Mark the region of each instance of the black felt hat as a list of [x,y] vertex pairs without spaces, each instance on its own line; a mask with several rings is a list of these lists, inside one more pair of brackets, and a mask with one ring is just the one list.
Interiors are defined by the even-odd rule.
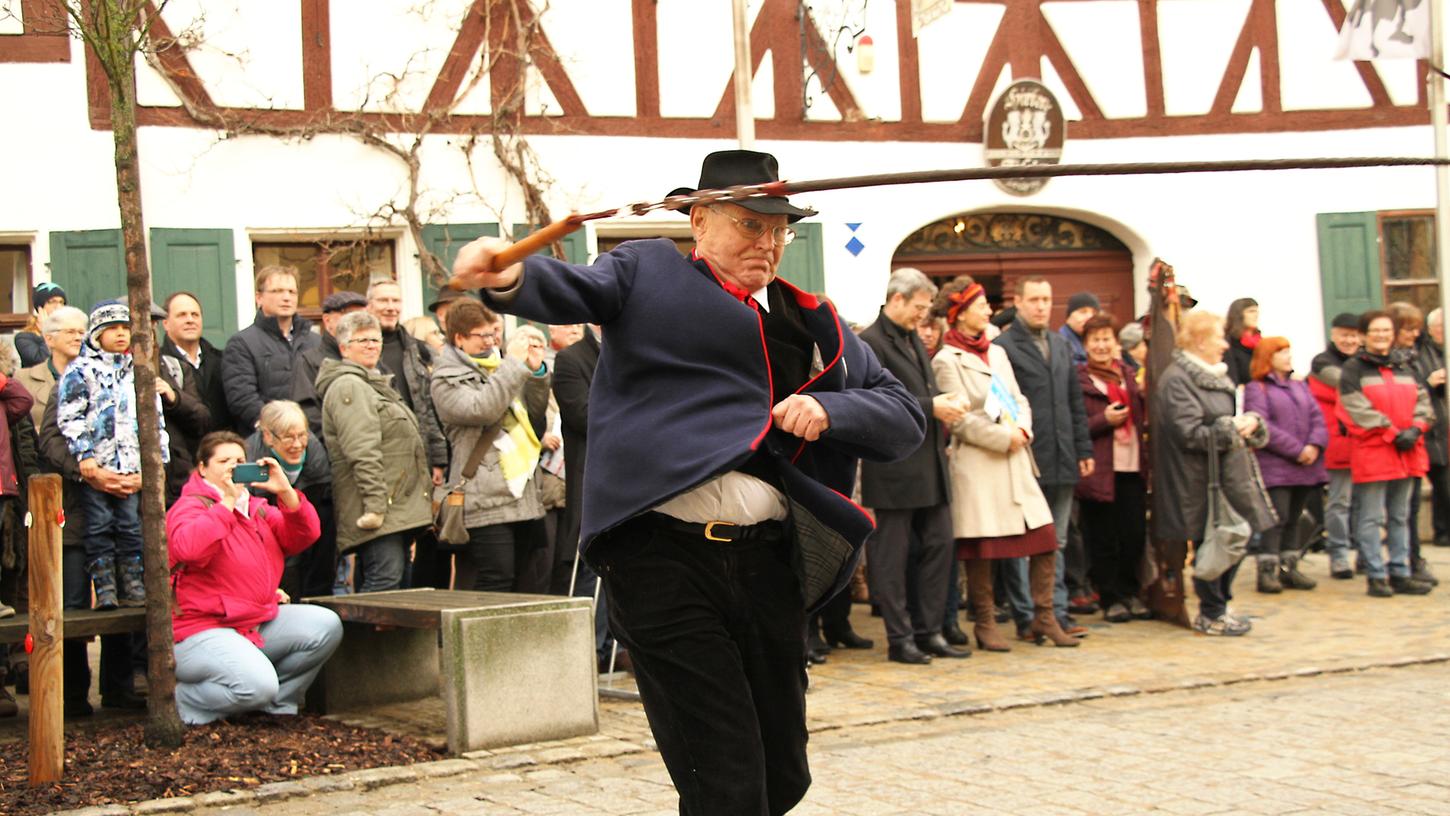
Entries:
[[[727,150],[710,153],[704,159],[698,186],[677,188],[668,195],[690,195],[700,190],[719,189],[742,185],[751,185],[779,181],[778,162],[772,154],[745,150]],[[795,207],[784,196],[766,196],[730,202],[760,214],[785,214],[790,224],[817,213],[814,209]],[[691,207],[679,207],[680,212],[689,214]]]

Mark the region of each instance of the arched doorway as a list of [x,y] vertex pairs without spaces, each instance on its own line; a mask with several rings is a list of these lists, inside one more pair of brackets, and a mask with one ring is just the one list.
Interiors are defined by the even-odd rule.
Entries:
[[958,214],[925,226],[906,238],[896,249],[891,268],[915,267],[940,282],[967,273],[984,286],[995,309],[1011,304],[1017,281],[1025,277],[1042,276],[1053,283],[1054,307],[1051,326],[1062,325],[1068,296],[1084,290],[1096,294],[1104,308],[1123,322],[1135,317],[1132,254],[1120,239],[1097,226],[1055,215],[1024,212]]

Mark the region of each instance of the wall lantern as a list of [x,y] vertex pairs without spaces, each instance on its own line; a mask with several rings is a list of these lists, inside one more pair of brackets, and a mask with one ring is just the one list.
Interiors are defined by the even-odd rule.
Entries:
[[875,58],[874,51],[874,40],[868,35],[862,35],[857,42],[855,50],[857,69],[860,74],[870,74],[874,69]]

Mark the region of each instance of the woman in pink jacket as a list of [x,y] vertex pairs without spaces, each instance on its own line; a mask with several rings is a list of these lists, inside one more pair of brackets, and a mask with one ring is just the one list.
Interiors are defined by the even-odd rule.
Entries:
[[245,461],[244,440],[232,432],[209,433],[199,444],[196,469],[166,519],[175,600],[173,615],[177,685],[175,695],[181,719],[190,724],[204,724],[232,714],[257,710],[273,714],[296,714],[309,685],[340,642],[342,629],[337,615],[324,607],[290,604],[278,587],[286,557],[303,551],[320,537],[320,519],[308,499],[293,488],[276,461],[264,458],[269,478],[253,486],[277,496],[276,507],[249,493],[248,485],[232,483],[232,469]]

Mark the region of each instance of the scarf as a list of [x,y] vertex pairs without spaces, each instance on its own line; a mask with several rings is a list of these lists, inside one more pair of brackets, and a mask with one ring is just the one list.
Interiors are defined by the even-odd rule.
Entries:
[[1247,349],[1251,351],[1257,347],[1262,338],[1261,332],[1256,328],[1251,330],[1245,330],[1240,337],[1240,344]]
[[985,331],[982,332],[975,337],[968,336],[959,330],[952,328],[946,332],[943,339],[944,343],[977,355],[984,362],[988,362],[988,351],[991,344]]
[[1183,356],[1203,370],[1219,378],[1226,378],[1228,369],[1227,364],[1221,361],[1215,364],[1210,364],[1191,352],[1183,351]]
[[278,453],[274,450],[268,448],[268,454],[278,462],[290,485],[295,486],[306,464],[306,453],[305,448],[301,460],[295,465],[290,464]]
[[1115,436],[1125,440],[1131,434],[1135,418],[1129,393],[1125,386],[1120,365],[1117,361],[1110,360],[1105,364],[1097,364],[1090,357],[1086,367],[1090,375],[1102,381],[1106,388],[1105,392],[1111,404],[1119,404],[1129,407],[1128,420],[1114,430]]
[[[501,432],[497,435],[493,444],[499,452],[499,463],[506,484],[511,494],[516,498],[522,497],[524,489],[536,470],[542,451],[542,446],[534,431],[526,409],[521,400],[515,398],[501,424]],[[483,371],[490,374],[497,371],[503,361],[501,357],[491,355],[487,357],[469,357]]]

